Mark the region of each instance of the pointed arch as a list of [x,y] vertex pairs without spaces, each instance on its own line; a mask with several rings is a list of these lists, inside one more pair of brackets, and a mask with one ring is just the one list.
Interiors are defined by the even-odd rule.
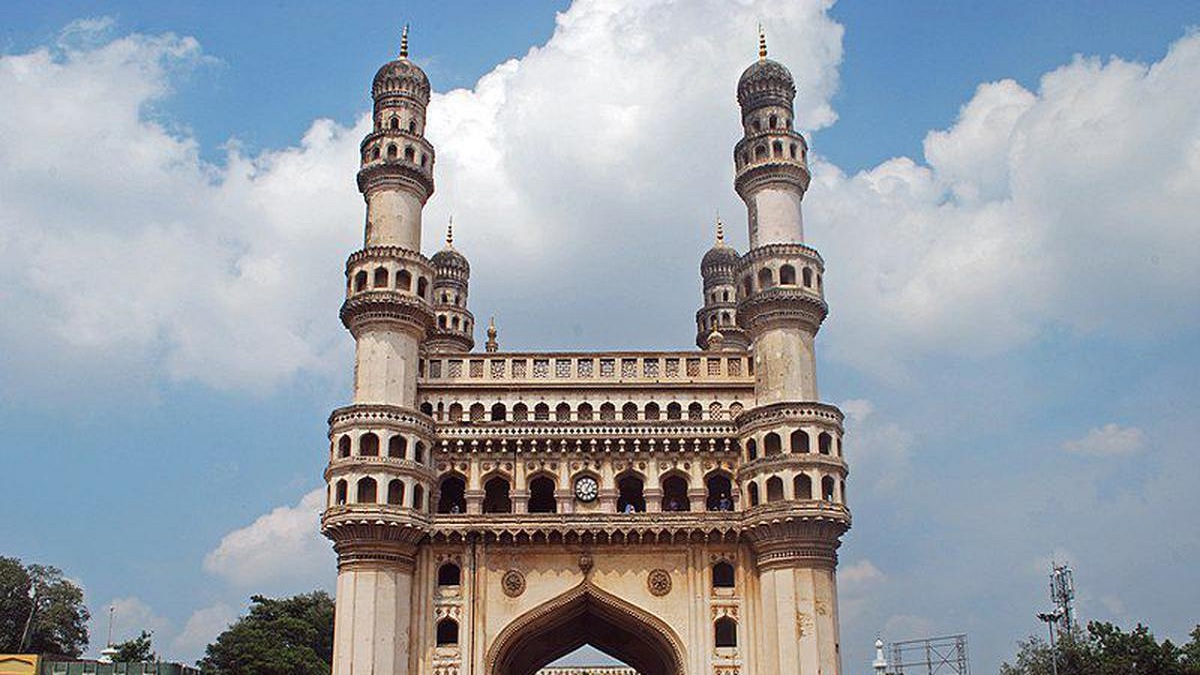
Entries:
[[555,598],[533,608],[507,625],[494,639],[485,659],[485,675],[532,675],[545,665],[585,644],[591,644],[601,651],[623,660],[639,672],[656,675],[683,675],[686,657],[682,641],[668,624],[656,616],[585,581]]

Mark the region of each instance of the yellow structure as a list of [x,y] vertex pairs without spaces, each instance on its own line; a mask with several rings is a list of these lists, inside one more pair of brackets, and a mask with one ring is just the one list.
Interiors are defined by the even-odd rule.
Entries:
[[38,675],[39,671],[40,661],[39,656],[26,654],[0,654],[0,675]]
[[470,264],[448,236],[444,248],[427,259],[421,252],[423,206],[434,191],[435,150],[424,134],[431,86],[424,72],[407,57],[407,40],[400,56],[378,70],[372,85],[374,127],[362,142],[358,185],[366,203],[364,247],[348,258],[342,320],[357,342],[353,402],[329,417],[328,503],[320,524],[339,556],[333,675],[531,675],[583,644],[591,644],[646,675],[839,675],[837,548],[851,521],[845,498],[842,413],[818,398],[813,340],[826,315],[823,258],[804,242],[801,204],[810,181],[806,141],[794,127],[794,79],[784,66],[767,58],[765,43],[736,86],[744,135],[734,148],[735,190],[746,204],[750,249],[741,255],[719,238],[700,263],[704,302],[696,317],[698,352],[502,352],[490,325],[485,352],[474,352],[474,318],[468,307]]

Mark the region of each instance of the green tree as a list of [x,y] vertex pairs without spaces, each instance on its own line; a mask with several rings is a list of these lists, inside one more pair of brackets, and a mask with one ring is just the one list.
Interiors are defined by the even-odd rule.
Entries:
[[235,622],[206,648],[206,656],[197,664],[208,675],[328,675],[331,670],[333,635],[334,602],[326,592],[318,591],[283,599],[273,599],[253,595],[249,613]]
[[157,657],[152,650],[152,632],[143,630],[139,636],[115,645],[116,653],[113,657],[113,662],[124,663],[143,663],[156,661]]
[[1090,622],[1085,633],[1078,629],[1058,643],[1054,652],[1039,636],[1020,642],[1015,664],[1005,663],[1001,666],[1000,675],[1052,675],[1052,659],[1057,658],[1057,671],[1059,675],[1200,675],[1200,625],[1190,633],[1191,641],[1181,648],[1166,640],[1160,644],[1147,627],[1140,624],[1127,633],[1111,623]]
[[33,653],[46,653],[77,657],[82,654],[88,643],[87,622],[91,616],[83,603],[83,591],[72,582],[65,579],[57,568],[33,564],[26,566],[19,559],[0,557],[0,652]]

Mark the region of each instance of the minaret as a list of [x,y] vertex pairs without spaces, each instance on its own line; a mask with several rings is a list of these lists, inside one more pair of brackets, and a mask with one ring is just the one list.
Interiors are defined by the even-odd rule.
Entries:
[[495,323],[494,317],[490,317],[487,329],[487,340],[485,344],[485,351],[488,353],[493,353],[497,352],[499,347],[497,339],[498,333]]
[[453,221],[452,217],[447,229],[444,248],[432,256],[431,260],[435,273],[432,290],[432,299],[436,322],[423,345],[428,353],[469,352],[474,346],[473,331],[475,318],[467,309],[470,267],[466,258],[453,247]]
[[744,458],[738,477],[747,500],[744,532],[756,556],[763,616],[759,647],[761,672],[840,674],[836,579],[837,549],[850,521],[843,490],[847,469],[841,454],[842,414],[836,407],[818,402],[813,340],[827,312],[821,286],[823,263],[817,252],[803,243],[801,203],[810,182],[805,139],[794,129],[793,104],[797,88],[788,69],[767,57],[765,37],[760,32],[759,59],[742,73],[737,92],[745,134],[735,147],[735,189],[747,206],[750,248],[737,264],[737,322],[749,334],[754,361],[756,405],[736,417]]
[[338,560],[333,675],[360,673],[408,674],[417,667],[408,649],[416,546],[429,529],[428,502],[435,481],[429,449],[433,447],[433,421],[417,410],[416,397],[420,345],[435,322],[429,297],[435,276],[431,263],[421,254],[421,210],[433,191],[433,148],[423,136],[430,85],[424,72],[409,59],[406,26],[399,56],[378,70],[372,85],[374,127],[362,142],[358,186],[366,201],[365,248],[351,255],[346,265],[347,296],[339,314],[356,341],[354,404],[335,410],[330,417],[330,461],[325,473],[329,487],[328,507],[322,517],[322,532],[333,541]]
[[[716,243],[703,257],[700,268],[703,285],[703,306],[696,314],[697,326],[696,344],[699,348],[712,351],[729,350],[745,350],[749,344],[748,333],[737,325],[737,306],[735,272],[740,260],[739,253],[725,242],[723,224],[718,216],[716,227]],[[713,341],[714,334],[722,338]]]

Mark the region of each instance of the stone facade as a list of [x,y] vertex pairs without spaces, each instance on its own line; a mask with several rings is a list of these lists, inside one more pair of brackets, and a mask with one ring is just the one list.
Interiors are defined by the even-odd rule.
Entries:
[[329,501],[320,524],[338,554],[334,674],[531,675],[582,644],[591,644],[647,675],[840,674],[835,553],[851,519],[845,501],[842,413],[818,400],[813,342],[826,313],[821,256],[804,244],[800,206],[809,182],[806,141],[793,127],[794,82],[786,68],[761,54],[737,83],[745,136],[735,147],[735,188],[747,205],[751,249],[741,256],[720,239],[701,261],[704,300],[697,317],[697,352],[501,352],[491,326],[486,352],[474,352],[474,319],[467,307],[470,266],[451,241],[429,260],[421,252],[421,210],[434,189],[434,147],[423,137],[430,86],[425,74],[408,58],[406,42],[399,57],[381,67],[373,82],[374,128],[363,141],[358,184],[368,206],[364,248],[349,257],[342,320],[357,342],[354,401],[330,415]]

